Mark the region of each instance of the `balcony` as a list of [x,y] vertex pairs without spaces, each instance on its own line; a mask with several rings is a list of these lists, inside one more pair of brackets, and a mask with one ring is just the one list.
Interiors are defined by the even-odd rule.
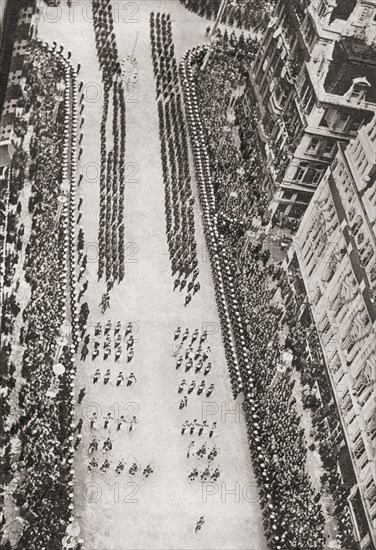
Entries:
[[274,90],[272,91],[270,95],[270,103],[275,114],[279,116],[282,115],[284,108],[282,104],[278,101]]

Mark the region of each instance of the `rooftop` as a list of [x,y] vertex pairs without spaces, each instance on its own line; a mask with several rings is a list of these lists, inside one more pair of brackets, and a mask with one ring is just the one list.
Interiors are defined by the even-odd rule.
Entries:
[[365,78],[370,84],[366,92],[365,99],[367,101],[376,103],[376,50],[374,46],[367,45],[366,43],[354,37],[347,37],[335,44],[333,55],[333,59],[329,67],[327,75],[325,80],[324,87],[327,92],[342,96],[348,92],[353,84],[354,79],[359,78]]
[[332,13],[330,19],[330,23],[337,19],[344,20],[348,20],[349,17],[357,4],[357,0],[337,0],[337,4]]

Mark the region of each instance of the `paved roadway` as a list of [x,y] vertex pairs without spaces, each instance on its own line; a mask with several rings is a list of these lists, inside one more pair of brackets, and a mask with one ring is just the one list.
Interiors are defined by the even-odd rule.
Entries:
[[[76,454],[75,512],[81,524],[85,550],[166,549],[265,550],[266,546],[243,418],[225,411],[240,410],[240,404],[233,402],[219,329],[219,323],[209,265],[206,255],[200,213],[196,211],[196,231],[199,254],[201,291],[185,309],[182,295],[173,292],[165,232],[164,200],[157,115],[149,35],[149,15],[151,10],[171,12],[176,52],[179,58],[189,47],[203,42],[207,23],[184,9],[178,1],[145,0],[134,2],[112,2],[119,15],[115,28],[120,57],[130,53],[138,36],[135,54],[138,63],[139,90],[127,100],[127,151],[128,173],[136,167],[136,173],[126,181],[125,203],[126,243],[136,243],[127,246],[126,279],[111,292],[111,307],[103,316],[98,307],[105,283],[97,282],[96,261],[88,263],[89,288],[86,297],[90,307],[90,322],[121,321],[123,328],[130,320],[139,327],[134,359],[128,366],[122,358],[116,365],[112,357],[106,361],[101,358],[78,363],[77,391],[85,385],[87,392],[82,404],[77,406],[77,418],[85,418],[96,408],[103,416],[112,408],[129,414],[135,406],[140,421],[134,434],[112,428],[113,449],[110,455],[111,469],[106,475],[87,474],[88,443],[92,435],[88,421],[84,423],[83,440]],[[81,224],[85,231],[88,257],[95,260],[99,214],[99,182],[96,176],[100,153],[99,131],[102,105],[100,92],[96,101],[92,99],[100,88],[101,81],[96,56],[90,2],[75,2],[73,17],[64,4],[56,22],[56,10],[44,8],[39,27],[39,36],[51,43],[55,41],[72,51],[72,62],[81,64],[80,78],[84,81],[85,97],[83,153],[80,163],[85,177],[80,188],[84,202]],[[170,350],[176,326],[202,329],[209,324],[213,369],[209,376],[216,388],[209,401],[215,402],[209,422],[218,421],[219,435],[215,442],[220,451],[214,465],[219,465],[222,474],[217,484],[208,489],[215,494],[204,497],[201,482],[189,483],[187,476],[196,463],[203,470],[200,460],[186,458],[186,449],[193,437],[180,435],[182,421],[202,418],[203,398],[190,397],[187,408],[180,412],[177,388],[182,378],[193,378],[176,372]],[[114,372],[134,373],[139,381],[131,387],[99,384],[93,385],[90,379],[98,366],[103,374],[108,367]],[[155,473],[145,481],[139,474],[130,480],[127,469],[135,459],[143,467],[150,462]],[[113,469],[122,457],[128,464],[122,475],[115,478]],[[199,533],[194,533],[194,525],[202,514],[207,522]],[[103,442],[104,431],[101,427],[94,432]],[[236,488],[238,494],[225,493]]]

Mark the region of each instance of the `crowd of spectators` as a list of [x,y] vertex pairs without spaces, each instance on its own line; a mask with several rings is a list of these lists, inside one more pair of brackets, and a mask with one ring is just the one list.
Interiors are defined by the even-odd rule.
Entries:
[[[261,31],[267,27],[270,17],[272,2],[265,0],[234,0],[227,2],[219,21],[223,24],[248,30]],[[221,3],[221,0],[180,0],[186,8],[204,18],[216,20]]]
[[[265,178],[265,173],[258,140],[258,134],[254,130],[257,124],[255,108],[250,97],[245,94],[245,86],[247,70],[257,50],[257,42],[249,37],[246,41],[242,35],[237,39],[233,32],[229,37],[226,32],[219,38],[217,46],[210,55],[204,78],[197,78],[196,83],[203,125],[211,130],[207,134],[207,144],[218,212],[220,216],[248,227],[254,218],[262,218],[265,214],[268,201],[268,189],[262,185]],[[206,57],[206,49],[197,51],[197,66]],[[245,115],[245,101],[248,109]]]
[[[73,226],[75,206],[75,187],[70,188],[70,200],[63,200],[63,185],[67,178],[75,179],[75,168],[77,113],[77,74],[62,54],[38,41],[31,41],[28,47],[28,61],[24,68],[25,80],[25,108],[34,131],[29,146],[30,161],[27,165],[31,191],[28,208],[31,218],[31,232],[23,257],[16,252],[16,262],[24,260],[24,277],[30,288],[30,297],[26,306],[22,311],[22,323],[19,342],[14,340],[12,325],[7,315],[8,339],[2,350],[2,364],[9,362],[14,347],[21,345],[23,349],[20,390],[18,396],[19,417],[12,424],[6,423],[5,462],[4,475],[8,483],[12,478],[16,481],[12,496],[21,527],[17,549],[54,549],[60,544],[67,526],[73,518],[72,487],[73,481],[71,437],[72,389],[74,374],[74,355],[77,333],[76,289],[72,287],[68,303],[67,284],[75,282],[75,231]],[[72,329],[72,346],[67,339],[60,347],[61,328],[68,315]],[[15,298],[9,298],[14,316],[20,313]],[[19,442],[19,449],[12,444],[15,437]],[[18,284],[13,286],[13,292],[17,294]],[[8,372],[15,372],[11,362]],[[8,378],[8,386],[15,383]],[[56,163],[57,158],[63,159],[61,163]],[[19,169],[14,175],[19,177]],[[4,518],[4,523],[12,518]]]
[[[295,399],[292,394],[294,383],[290,378],[290,371],[282,372],[284,346],[281,342],[281,324],[282,308],[273,301],[276,285],[272,286],[273,276],[277,280],[279,269],[274,267],[259,245],[249,247],[246,255],[239,254],[246,243],[246,236],[229,225],[223,224],[220,231],[221,254],[227,275],[226,293],[230,307],[233,325],[236,329],[237,348],[241,347],[247,351],[240,363],[242,377],[245,382],[245,408],[251,452],[260,487],[261,501],[263,505],[265,529],[271,548],[297,549],[302,548],[323,549],[325,544],[324,519],[319,501],[320,495],[316,492],[306,469],[307,446],[300,417],[295,406]],[[302,524],[307,528],[302,530]]]
[[[116,280],[120,282],[124,277],[125,228],[124,223],[125,165],[126,123],[126,106],[124,86],[121,76],[121,69],[114,31],[114,21],[112,8],[110,0],[94,0],[92,4],[93,21],[98,61],[101,68],[104,100],[100,133],[101,137],[100,201],[99,240],[99,253],[98,280],[104,276],[110,286]],[[109,117],[112,110],[112,124],[109,124]],[[113,146],[108,145],[113,142]]]
[[[11,402],[13,390],[16,386],[16,368],[12,355],[12,346],[15,330],[16,321],[21,309],[18,293],[20,281],[16,276],[17,265],[23,255],[23,238],[25,230],[24,226],[21,222],[22,210],[22,204],[20,200],[20,193],[23,189],[25,178],[25,172],[28,156],[19,143],[14,143],[15,148],[10,166],[2,171],[0,182],[0,223],[1,227],[0,236],[0,328],[1,334],[0,357],[0,398],[3,427],[0,434],[1,457],[2,465],[0,472],[0,526],[4,526],[6,521],[5,512],[5,497],[6,489],[13,476],[11,468],[11,440],[12,434],[8,428],[11,422]],[[25,127],[26,122],[20,114],[24,109],[22,98],[17,97],[18,116],[15,122],[17,128],[19,120],[23,122],[19,125]],[[21,139],[25,135],[21,132],[19,136]]]
[[[282,271],[279,283],[282,298],[286,306],[284,320],[289,330],[286,343],[294,354],[292,367],[301,374],[301,380],[304,390],[302,402],[304,407],[312,412],[313,442],[312,447],[318,450],[324,471],[321,477],[321,485],[325,491],[330,496],[334,506],[334,514],[338,531],[337,537],[342,547],[347,548],[357,547],[347,498],[351,488],[340,475],[341,465],[346,460],[346,470],[351,462],[350,456],[346,456],[346,447],[338,413],[317,332],[310,315],[298,315],[306,298],[303,285],[295,283],[299,278],[299,274],[290,265],[290,272]],[[341,461],[338,459],[341,453]]]
[[197,279],[199,273],[193,211],[194,199],[192,192],[189,165],[187,132],[182,105],[177,64],[174,54],[174,49],[170,15],[157,13],[155,17],[151,12],[150,23],[153,67],[156,81],[156,95],[158,103],[159,128],[165,199],[166,230],[171,264],[171,270],[174,281],[173,290],[186,291],[185,306],[189,303],[192,297],[199,289],[200,285]]

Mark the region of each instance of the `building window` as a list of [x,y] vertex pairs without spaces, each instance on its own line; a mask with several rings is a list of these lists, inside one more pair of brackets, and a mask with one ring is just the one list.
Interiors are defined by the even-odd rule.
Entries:
[[318,12],[319,17],[321,18],[328,10],[327,6],[325,1],[322,1],[319,7]]
[[320,147],[321,143],[320,139],[319,139],[315,137],[311,138],[309,145],[307,149],[307,153],[311,154],[316,155]]
[[311,252],[309,257],[306,262],[306,264],[308,267],[314,257],[314,253],[312,252]]
[[354,99],[359,102],[365,99],[366,94],[368,90],[371,86],[366,78],[355,78],[352,85],[346,95],[350,99]]
[[338,351],[336,351],[333,356],[330,363],[330,369],[334,375],[335,374],[336,374],[341,367],[341,363],[340,358],[337,352]]
[[364,233],[362,232],[360,232],[357,238],[357,242],[359,246],[360,245],[364,242],[365,238]]
[[364,118],[358,118],[356,119],[351,121],[351,126],[350,124],[349,131],[352,133],[358,133],[359,129],[360,129],[364,122]]
[[350,412],[353,407],[350,395],[348,389],[345,394],[341,399],[341,407],[343,411],[347,414]]
[[[342,366],[340,366],[334,376],[335,377],[336,385],[339,385],[344,377],[345,376],[345,372],[343,371]],[[351,424],[351,421],[350,422]]]
[[318,286],[316,289],[313,299],[313,302],[315,306],[316,306],[320,299],[321,299],[322,295],[321,288]]
[[304,253],[303,259],[308,263],[306,260],[309,254],[310,255],[312,253],[311,248],[309,245],[309,241],[308,239],[304,242],[303,246],[303,250],[307,245],[307,247]]
[[367,241],[362,249],[359,250],[360,258],[361,256],[361,261],[363,266],[367,266],[373,257],[374,255],[374,251],[372,246],[370,242],[368,241]]
[[344,306],[344,302],[340,299],[339,298],[338,304],[336,306],[334,314],[336,318],[337,317],[338,317]]
[[373,415],[367,422],[367,433],[371,441],[373,442],[376,437],[376,420]]
[[356,218],[353,226],[352,229],[354,236],[356,236],[363,223],[363,221],[361,215],[359,214]]
[[371,268],[370,273],[370,280],[373,284],[376,280],[376,264]]
[[369,502],[370,508],[372,508],[376,503],[376,486],[373,479],[372,479],[367,483],[366,488],[366,498]]
[[360,396],[367,387],[368,386],[368,382],[362,371],[357,375],[353,384],[353,393],[354,393],[358,396]]
[[371,244],[370,243],[366,245],[366,246],[363,253],[362,254],[361,253],[363,266],[367,266],[373,257],[374,255],[374,250]]
[[304,107],[303,107],[306,114],[307,115],[309,115],[311,112],[315,104],[315,98],[312,94],[309,99],[309,100]]
[[333,129],[337,131],[345,132],[347,127],[350,120],[350,116],[347,115],[349,114],[343,113],[339,113],[337,118],[333,126]]
[[284,190],[283,197],[281,197],[285,200],[289,200],[293,199],[297,192],[289,190]]
[[354,206],[352,206],[349,211],[349,219],[352,223],[352,219],[353,220],[356,213],[356,210]]
[[352,339],[351,339],[348,347],[347,348],[347,353],[350,354],[353,349],[355,345],[355,341]]
[[306,206],[304,205],[294,203],[289,212],[289,217],[297,219],[300,219],[303,215],[306,209]]
[[359,401],[360,405],[362,408],[365,407],[365,406],[369,399],[372,394],[373,389],[369,386],[366,386],[363,391],[359,396],[360,400]]
[[351,92],[351,97],[360,101],[364,95],[365,93],[365,92],[364,88],[357,88],[355,86]]
[[319,183],[323,174],[323,168],[319,168],[316,167],[312,168],[312,183],[317,184]]
[[323,113],[325,114],[323,115],[319,124],[319,126],[327,128],[329,128],[329,125],[326,118],[327,113]]
[[308,168],[308,162],[301,162],[299,166],[297,168],[295,175],[295,179],[298,181],[303,181],[304,176],[306,175]]
[[305,23],[303,32],[308,48],[311,49],[311,47],[316,37],[316,32],[314,27],[310,19],[308,18]]
[[319,330],[321,333],[323,337],[327,336],[330,330],[331,326],[329,320],[327,316],[324,316],[320,324]]
[[327,141],[322,151],[322,155],[327,158],[332,158],[336,149],[336,143],[331,141]]

